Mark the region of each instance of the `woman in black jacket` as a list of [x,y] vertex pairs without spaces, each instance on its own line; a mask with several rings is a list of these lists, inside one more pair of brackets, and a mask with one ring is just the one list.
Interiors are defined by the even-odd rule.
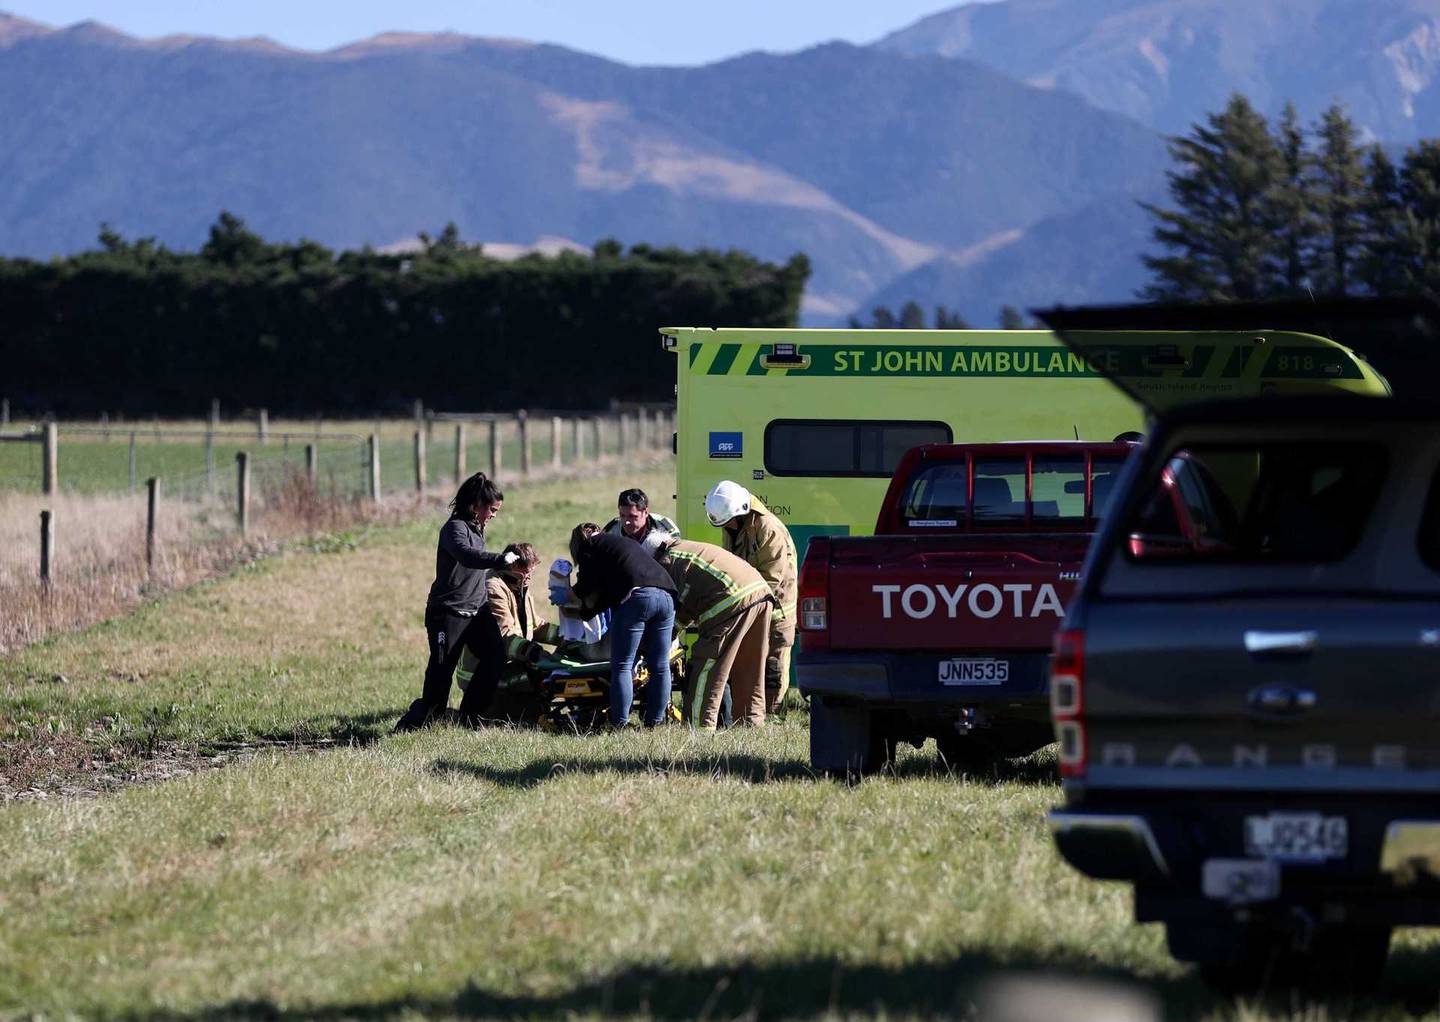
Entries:
[[646,690],[643,722],[648,728],[664,721],[671,697],[669,658],[673,637],[675,584],[669,573],[655,561],[651,552],[635,541],[621,535],[606,534],[594,523],[583,523],[572,531],[570,550],[578,572],[574,593],[588,617],[608,608],[614,612],[610,629],[611,659],[610,720],[613,727],[626,725],[633,700],[633,672],[637,653],[643,649],[651,674]]
[[493,699],[504,660],[504,643],[493,617],[484,608],[488,570],[502,568],[517,559],[516,553],[489,553],[485,549],[485,527],[501,510],[504,494],[481,472],[464,481],[450,505],[452,513],[439,532],[435,579],[430,589],[424,616],[429,653],[421,695],[396,724],[395,731],[410,731],[426,725],[446,711],[452,678],[463,650],[468,647],[477,662],[474,676],[463,697],[459,712],[462,722],[477,723]]

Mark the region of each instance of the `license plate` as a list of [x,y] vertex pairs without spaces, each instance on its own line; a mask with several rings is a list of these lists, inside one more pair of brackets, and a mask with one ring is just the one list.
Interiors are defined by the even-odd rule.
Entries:
[[1248,855],[1282,862],[1315,863],[1344,858],[1348,853],[1348,823],[1345,817],[1323,815],[1318,813],[1275,812],[1267,815],[1247,816],[1245,820],[1245,846]]
[[961,658],[940,661],[938,671],[939,684],[949,686],[980,685],[998,685],[1009,681],[1009,662],[1003,659],[989,658]]
[[1275,862],[1263,859],[1208,859],[1202,864],[1202,892],[1206,897],[1234,904],[1244,904],[1274,900],[1280,893],[1280,868]]

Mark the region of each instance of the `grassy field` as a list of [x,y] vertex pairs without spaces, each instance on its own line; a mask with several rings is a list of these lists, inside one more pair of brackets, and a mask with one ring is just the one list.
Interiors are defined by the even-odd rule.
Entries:
[[[262,465],[303,467],[305,443],[317,444],[321,491],[362,492],[367,484],[368,456],[363,440],[374,432],[380,439],[382,488],[387,492],[409,491],[414,485],[413,420],[386,420],[271,420],[269,440],[263,445],[245,423],[224,422],[214,446],[214,466],[220,486],[232,489],[236,452],[247,451],[257,472]],[[136,480],[141,493],[148,476],[160,477],[172,493],[179,488],[200,493],[205,485],[204,421],[114,424],[107,439],[93,422],[62,422],[58,458],[62,490],[84,494],[119,493],[129,489],[129,433],[136,433]],[[40,444],[0,443],[0,492],[39,492],[42,476]],[[457,434],[453,423],[436,422],[429,436],[426,451],[426,478],[433,483],[453,480]],[[470,422],[465,433],[467,471],[490,469],[488,425]],[[553,447],[549,418],[530,422],[532,464],[543,467],[551,464]],[[520,466],[520,443],[514,421],[502,422],[500,433],[502,464],[512,476]],[[574,435],[569,421],[561,425],[560,456],[567,465],[575,461]],[[589,457],[594,451],[593,438],[588,423],[582,425],[581,444]],[[608,429],[601,437],[607,453],[615,453],[618,438]],[[18,422],[13,429],[22,430],[36,424]],[[320,431],[321,440],[302,436]],[[287,442],[282,433],[297,434]]]
[[[14,798],[0,806],[0,1016],[95,1016],[134,1019],[477,1017],[795,1018],[952,1016],[994,1018],[1435,1017],[1434,949],[1410,933],[1400,939],[1384,991],[1367,1005],[1238,1005],[1217,1001],[1166,956],[1158,930],[1131,925],[1125,890],[1082,880],[1056,858],[1043,824],[1059,796],[1045,755],[996,777],[958,778],[939,770],[931,751],[907,751],[894,772],[853,787],[811,775],[804,713],[761,731],[700,735],[678,728],[577,738],[507,730],[388,736],[388,727],[418,690],[423,655],[422,610],[439,512],[424,521],[332,537],[145,606],[128,617],[28,648],[0,662],[0,779]],[[576,520],[606,516],[621,485],[643,485],[668,512],[670,478],[654,472],[637,477],[513,487],[491,542],[530,539],[550,558]],[[169,780],[144,785],[100,783],[140,775],[157,758],[174,766]],[[1010,996],[1017,976],[1028,999]]]

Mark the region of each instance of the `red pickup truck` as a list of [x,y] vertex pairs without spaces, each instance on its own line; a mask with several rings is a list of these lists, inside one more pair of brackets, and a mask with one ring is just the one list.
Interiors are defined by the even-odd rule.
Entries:
[[996,444],[934,444],[913,448],[903,457],[887,491],[873,537],[812,537],[800,574],[798,685],[811,699],[811,761],[816,770],[854,774],[874,771],[892,760],[897,742],[936,739],[940,754],[957,768],[976,769],[1044,747],[1054,739],[1048,713],[1047,671],[1051,640],[1079,577],[1081,563],[1131,443],[1017,442]]

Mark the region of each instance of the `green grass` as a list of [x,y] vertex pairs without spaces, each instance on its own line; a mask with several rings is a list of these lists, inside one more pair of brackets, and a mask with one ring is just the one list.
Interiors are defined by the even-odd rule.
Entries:
[[[73,433],[62,423],[58,461],[62,489],[78,493],[118,493],[129,489],[129,439],[132,429],[136,436],[136,485],[142,490],[148,477],[160,477],[164,493],[181,486],[199,496],[205,485],[206,461],[201,422],[165,422],[158,437],[153,425],[136,423],[113,427],[108,440],[93,432]],[[404,492],[414,489],[414,426],[411,420],[388,420],[381,422],[325,422],[324,433],[333,435],[316,441],[322,489],[333,483],[340,494],[364,492],[368,484],[368,461],[363,439],[373,432],[379,434],[382,487],[385,492]],[[262,465],[303,467],[306,439],[283,440],[280,432],[311,433],[314,422],[277,422],[271,426],[272,437],[263,445],[239,423],[226,423],[214,447],[214,469],[219,487],[232,492],[236,452],[247,451],[257,472]],[[42,478],[42,452],[39,443],[0,443],[0,491],[38,492]],[[426,473],[429,484],[442,487],[454,484],[455,430],[453,423],[435,423],[426,446]],[[490,471],[488,426],[470,422],[466,432],[466,472]],[[521,469],[520,446],[513,422],[506,422],[501,433],[502,479],[515,479]],[[548,417],[530,423],[532,466],[549,467],[553,449]],[[575,463],[573,436],[568,420],[561,427],[561,457],[566,466]],[[588,457],[593,457],[592,436],[587,422],[581,438]],[[166,430],[184,430],[198,434],[189,437],[163,435]],[[615,437],[607,433],[605,442],[608,453],[615,451]],[[91,423],[75,423],[89,430],[99,428]]]
[[[0,664],[0,733],[33,745],[95,726],[198,749],[228,740],[299,736],[354,740],[355,746],[301,754],[265,751],[248,761],[94,799],[4,804],[0,816],[0,1015],[184,1018],[593,1017],[712,1018],[976,1016],[997,976],[1049,977],[1071,1017],[1096,1017],[1116,995],[1149,998],[1166,1017],[1434,1017],[1433,950],[1411,934],[1397,946],[1387,989],[1370,1005],[1239,1007],[1216,1000],[1166,955],[1158,929],[1132,925],[1126,889],[1084,881],[1054,855],[1043,816],[1060,797],[1045,755],[995,778],[957,778],[938,769],[932,751],[905,751],[894,773],[851,787],[810,773],[804,713],[760,731],[700,735],[681,728],[580,737],[502,730],[388,736],[388,726],[418,689],[424,653],[420,619],[438,519],[328,540],[147,606],[128,618],[29,648]],[[654,474],[513,488],[492,541],[530,538],[552,557],[574,521],[605,515],[621,485],[643,485],[668,514],[669,479]]]

